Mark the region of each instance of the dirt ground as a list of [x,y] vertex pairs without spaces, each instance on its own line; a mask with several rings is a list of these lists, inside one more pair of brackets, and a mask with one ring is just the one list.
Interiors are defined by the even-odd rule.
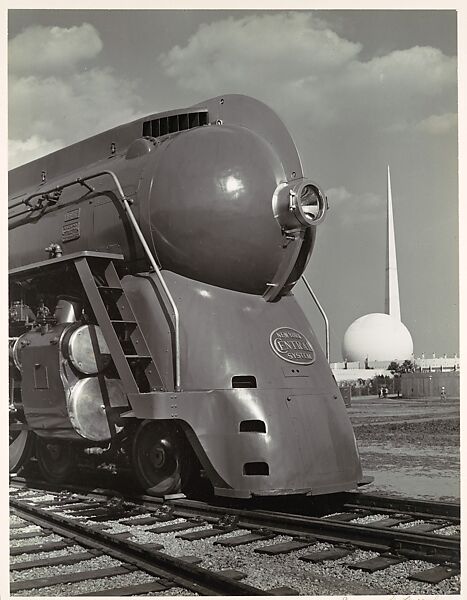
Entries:
[[361,456],[364,474],[375,477],[374,482],[363,489],[369,492],[450,501],[460,501],[460,426],[459,399],[448,399],[442,402],[436,398],[410,399],[394,398],[380,399],[376,396],[371,397],[352,398],[352,405],[348,410],[355,432]]

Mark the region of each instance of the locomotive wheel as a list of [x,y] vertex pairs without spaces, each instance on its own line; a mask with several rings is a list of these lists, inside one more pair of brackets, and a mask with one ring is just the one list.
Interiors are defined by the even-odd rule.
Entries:
[[10,473],[18,471],[30,457],[33,444],[33,432],[22,430],[24,431],[9,431],[9,471]]
[[36,442],[36,455],[41,473],[47,480],[53,483],[61,483],[65,481],[69,478],[75,467],[76,461],[72,446],[68,443],[52,440],[38,438]]
[[182,468],[181,453],[182,444],[180,438],[173,429],[159,422],[148,421],[142,423],[137,431],[132,444],[132,464],[137,481],[146,493],[154,495],[165,495],[180,492],[181,488],[181,472]]

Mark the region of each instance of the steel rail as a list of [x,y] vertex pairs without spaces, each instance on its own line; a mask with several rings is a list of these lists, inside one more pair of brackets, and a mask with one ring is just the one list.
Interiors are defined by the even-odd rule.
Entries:
[[[333,513],[351,504],[355,505],[355,508],[368,508],[374,510],[387,510],[408,514],[413,512],[428,518],[437,518],[457,521],[460,517],[460,504],[455,502],[441,502],[433,500],[422,500],[415,498],[409,498],[389,496],[384,496],[355,492],[345,492],[338,494],[333,494],[333,499],[339,500],[334,505]],[[29,479],[15,475],[10,475],[10,485],[18,487],[27,487],[55,492],[69,491],[79,493],[87,497],[91,495],[112,497],[119,493],[116,489],[94,488],[71,484],[54,484],[46,481]],[[127,499],[133,501],[142,501],[152,504],[164,504],[164,498],[142,494],[130,494]],[[207,506],[207,503],[199,500],[179,499],[184,504],[193,504],[193,506]],[[216,500],[222,503],[222,497]],[[226,505],[225,510],[230,510]],[[218,509],[222,508],[217,504]]]
[[388,513],[404,513],[419,517],[447,519],[456,523],[460,522],[460,504],[452,502],[441,502],[408,498],[388,497],[360,493],[348,492],[343,494],[344,507],[349,508],[366,508]]
[[[337,543],[345,543],[360,542],[377,547],[383,545],[389,545],[393,551],[410,555],[414,554],[421,558],[434,558],[439,561],[460,563],[460,542],[458,538],[425,533],[410,532],[410,529],[377,528],[359,524],[354,524],[331,519],[262,510],[250,510],[212,505],[204,502],[181,499],[166,501],[162,498],[141,495],[126,498],[137,505],[148,508],[161,506],[167,503],[174,507],[176,516],[189,519],[194,516],[203,516],[207,522],[215,523],[221,517],[234,514],[238,519],[238,526],[251,529],[266,528],[281,534],[301,536],[302,535],[313,536],[323,540],[328,539]],[[111,491],[93,490],[96,495],[112,494]],[[411,500],[412,506],[419,501]],[[403,512],[402,506],[398,512]],[[370,498],[379,498],[372,495]]]
[[[339,543],[356,543],[360,542],[377,546],[389,545],[393,551],[401,553],[415,554],[426,559],[432,557],[439,561],[460,562],[460,543],[458,539],[426,533],[411,532],[407,529],[376,528],[365,525],[343,522],[326,518],[300,516],[261,510],[252,512],[238,509],[228,509],[229,514],[237,515],[239,519],[238,527],[252,528],[268,528],[278,533],[295,536],[305,535],[324,540],[329,539]],[[200,509],[183,509],[182,501],[174,502],[177,516],[188,518],[195,514],[200,514]],[[214,513],[218,510],[210,506],[207,511]],[[224,514],[226,509],[221,509]]]
[[[454,524],[460,523],[460,504],[453,502],[440,502],[432,500],[423,500],[412,498],[374,495],[356,492],[345,492],[333,495],[338,501],[333,504],[332,512],[344,511],[350,508],[357,509],[369,509],[373,512],[380,512],[390,514],[407,514],[418,518],[443,519],[450,521]],[[43,490],[60,492],[68,490],[72,492],[80,493],[87,498],[91,495],[110,497],[115,496],[117,490],[111,489],[97,488],[91,489],[87,487],[72,484],[68,485],[63,484],[58,485],[43,481],[27,479],[15,475],[10,478],[10,485],[19,487],[30,486]],[[206,502],[186,499],[178,499],[182,506],[190,506],[207,510],[208,505],[215,510],[228,512],[236,509],[220,505],[212,506]],[[148,505],[161,505],[165,502],[164,498],[160,498],[143,494],[130,494],[127,499],[138,503],[142,502]],[[304,513],[295,513],[297,517]],[[277,514],[283,514],[279,510]],[[217,500],[222,502],[222,498]]]
[[117,539],[110,534],[86,526],[80,523],[72,522],[67,518],[37,507],[32,507],[16,499],[10,499],[10,504],[13,508],[15,514],[42,527],[53,529],[54,533],[72,539],[78,544],[100,551],[126,563],[134,565],[152,575],[170,580],[179,586],[201,595],[235,595],[239,596],[250,595],[270,595],[268,592],[189,563],[153,549],[149,550],[143,546],[127,540]]

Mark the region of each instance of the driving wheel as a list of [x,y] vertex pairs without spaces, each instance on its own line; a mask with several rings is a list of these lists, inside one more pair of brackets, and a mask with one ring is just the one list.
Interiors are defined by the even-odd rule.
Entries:
[[180,492],[181,488],[181,451],[182,446],[180,436],[173,427],[162,422],[148,421],[142,423],[137,430],[132,445],[132,464],[137,482],[146,493],[154,495],[165,495]]
[[36,441],[36,455],[40,470],[45,479],[54,483],[60,483],[66,481],[75,469],[75,454],[70,443],[55,440],[51,440],[38,438]]
[[30,458],[33,444],[33,433],[25,430],[9,430],[9,473],[17,472],[24,464]]

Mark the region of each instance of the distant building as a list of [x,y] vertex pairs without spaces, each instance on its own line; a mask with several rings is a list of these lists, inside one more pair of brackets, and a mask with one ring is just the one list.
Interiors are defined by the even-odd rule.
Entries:
[[417,367],[417,370],[430,372],[431,371],[455,371],[460,369],[460,358],[456,355],[453,357],[448,357],[444,354],[443,357],[437,357],[433,355],[431,358],[427,358],[423,355],[415,359],[415,363]]
[[[347,361],[331,363],[330,365],[337,382],[348,382],[362,380],[367,381],[372,379],[377,376],[382,375],[391,377],[394,375],[387,368],[391,361]],[[426,373],[430,374],[442,373],[447,374],[452,372],[459,374],[460,368],[460,358],[456,355],[449,357],[445,355],[438,357],[426,358],[422,355],[421,357],[413,359],[415,374]],[[433,393],[428,395],[437,395],[437,388],[432,387]],[[424,383],[425,387],[429,384]]]
[[[362,380],[365,382],[372,379],[377,376],[387,376],[392,377],[392,373],[385,368],[367,369],[363,368],[350,368],[346,369],[339,366],[343,363],[332,363],[331,366],[332,371],[337,383],[339,384],[343,382],[355,382]],[[340,365],[337,367],[333,366],[335,365]]]
[[[452,357],[445,355],[439,357],[425,358],[422,354],[422,357],[412,358],[416,371],[455,371],[460,369],[460,359],[457,354]],[[365,361],[345,361],[330,363],[331,369],[336,370],[376,370],[387,369],[391,361],[386,360],[382,361]]]

